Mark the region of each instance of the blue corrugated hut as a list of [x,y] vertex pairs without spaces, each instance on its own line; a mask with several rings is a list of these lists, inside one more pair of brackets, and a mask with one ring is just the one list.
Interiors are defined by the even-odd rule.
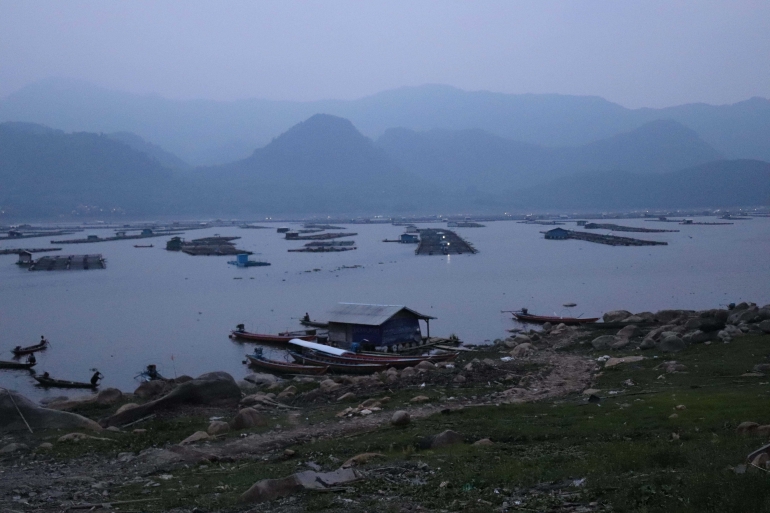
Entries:
[[402,305],[382,305],[347,303],[340,303],[329,313],[329,341],[340,347],[348,348],[354,343],[358,343],[366,348],[418,343],[422,342],[422,337],[419,320],[425,320],[427,329],[427,336],[430,337],[429,321],[436,318],[415,311]]
[[545,239],[556,240],[564,240],[568,239],[570,235],[569,231],[562,228],[556,228],[545,232]]

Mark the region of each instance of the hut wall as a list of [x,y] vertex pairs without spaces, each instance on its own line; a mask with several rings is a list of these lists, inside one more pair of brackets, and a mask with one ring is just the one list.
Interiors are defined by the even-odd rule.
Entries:
[[415,342],[415,333],[420,333],[419,320],[413,315],[406,311],[401,311],[382,325],[382,345],[389,345],[407,342]]

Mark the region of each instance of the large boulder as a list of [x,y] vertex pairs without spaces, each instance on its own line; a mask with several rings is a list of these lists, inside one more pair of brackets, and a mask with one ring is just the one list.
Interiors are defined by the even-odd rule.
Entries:
[[408,412],[401,410],[394,413],[391,419],[391,424],[398,427],[405,426],[409,424],[411,420],[411,418]]
[[106,406],[104,407],[115,405],[123,399],[123,394],[119,389],[113,388],[107,388],[99,391],[95,398],[95,403],[101,406]]
[[629,324],[617,332],[616,336],[621,338],[628,339],[640,337],[642,334],[641,330],[637,326],[633,324]]
[[152,399],[160,396],[168,392],[173,387],[170,383],[164,380],[152,380],[141,383],[134,392],[135,396],[141,399]]
[[592,347],[597,350],[602,350],[609,349],[614,343],[618,342],[618,338],[613,335],[606,335],[595,338],[591,342]]
[[245,381],[252,383],[256,385],[272,385],[277,383],[281,380],[275,376],[271,374],[263,373],[253,373],[244,377]]
[[758,324],[759,329],[765,333],[770,333],[770,320],[764,320]]
[[76,414],[63,411],[59,411],[41,407],[25,397],[15,392],[0,388],[0,433],[19,431],[27,431],[27,423],[35,431],[51,429],[85,429],[98,431],[102,429],[96,422]]
[[514,347],[512,351],[510,352],[511,356],[516,357],[525,357],[530,355],[537,351],[536,350],[535,346],[530,343],[523,343]]
[[662,339],[658,345],[658,349],[664,352],[677,352],[685,349],[686,345],[684,341],[679,337],[675,335],[672,335]]
[[700,344],[717,338],[717,334],[714,332],[707,333],[700,330],[696,330],[682,336],[682,340],[686,343],[691,344]]
[[617,310],[608,312],[603,315],[603,321],[606,323],[616,322],[620,322],[627,318],[632,316],[631,312],[624,310]]
[[253,408],[248,407],[240,410],[231,422],[230,427],[234,430],[248,429],[254,427],[267,425],[268,421],[266,417]]
[[223,372],[210,372],[202,375],[195,379],[181,384],[159,399],[140,405],[116,414],[102,421],[103,426],[120,426],[135,421],[161,409],[171,409],[184,405],[220,405],[235,406],[241,398],[241,392],[236,382],[230,374]]
[[451,430],[447,430],[434,436],[431,441],[430,448],[439,448],[448,446],[456,444],[460,444],[464,442],[464,438],[461,434]]
[[696,312],[688,310],[663,310],[656,312],[655,319],[659,322],[666,324],[680,324],[685,322],[692,316],[696,314]]

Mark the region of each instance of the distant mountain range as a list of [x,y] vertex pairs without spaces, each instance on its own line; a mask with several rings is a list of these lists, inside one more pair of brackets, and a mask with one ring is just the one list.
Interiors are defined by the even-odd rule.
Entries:
[[376,141],[389,155],[405,169],[429,181],[460,189],[492,193],[507,189],[520,189],[574,173],[621,170],[636,173],[658,173],[677,170],[724,158],[719,153],[699,138],[695,132],[676,122],[667,120],[650,122],[632,131],[578,147],[549,148],[502,138],[480,130],[433,130],[421,133],[401,128],[388,130]]
[[608,171],[578,174],[538,186],[519,191],[511,191],[490,203],[509,208],[524,209],[528,208],[583,211],[599,208],[613,211],[633,209],[682,208],[697,208],[770,205],[770,163],[754,160],[726,160],[713,162],[682,170],[658,174],[638,174]]
[[102,215],[215,215],[388,214],[434,213],[531,209],[613,209],[669,207],[726,207],[770,204],[770,163],[746,160],[720,160],[720,154],[689,129],[673,121],[652,122],[630,132],[578,147],[550,148],[507,140],[480,130],[434,130],[422,133],[404,129],[388,130],[376,143],[360,133],[348,119],[319,113],[294,126],[244,159],[216,166],[189,168],[183,161],[132,134],[67,133],[41,125],[26,123],[0,123],[0,215],[31,218],[79,214]]
[[731,105],[692,104],[660,109],[628,109],[598,97],[524,94],[518,95],[487,92],[467,92],[447,86],[433,85],[395,89],[352,101],[281,102],[255,99],[227,102],[201,100],[181,101],[116,92],[80,82],[58,79],[49,79],[28,86],[0,100],[0,121],[22,121],[38,123],[69,131],[86,131],[99,133],[132,132],[174,154],[193,165],[214,165],[242,159],[294,125],[317,113],[327,113],[348,119],[366,136],[376,139],[392,128],[400,127],[419,132],[437,129],[451,131],[477,129],[502,138],[545,147],[581,146],[635,130],[652,121],[673,120],[696,132],[705,142],[726,158],[750,158],[770,161],[770,100],[754,98]]

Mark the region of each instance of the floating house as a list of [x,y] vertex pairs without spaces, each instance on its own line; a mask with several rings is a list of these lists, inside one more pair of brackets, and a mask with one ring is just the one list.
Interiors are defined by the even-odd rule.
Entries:
[[565,240],[570,238],[570,232],[562,228],[556,228],[545,232],[545,239],[556,240]]
[[426,321],[427,334],[430,338],[429,321],[436,317],[425,315],[401,305],[383,305],[348,303],[340,303],[330,312],[328,326],[330,343],[343,348],[350,348],[355,342],[365,349],[422,343],[422,334],[419,321]]
[[31,252],[27,251],[22,251],[18,254],[19,258],[17,264],[21,266],[28,266],[32,265],[33,261],[33,256]]
[[400,242],[403,243],[413,244],[419,243],[419,236],[415,234],[407,233],[403,233],[400,237]]

